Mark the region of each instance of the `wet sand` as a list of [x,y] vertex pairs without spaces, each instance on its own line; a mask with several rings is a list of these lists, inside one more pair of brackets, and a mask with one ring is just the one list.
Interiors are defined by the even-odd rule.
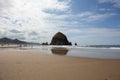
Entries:
[[116,60],[108,59],[92,59],[86,58],[72,57],[56,55],[43,54],[39,52],[35,51],[21,50],[0,50],[0,80],[120,80],[120,59]]

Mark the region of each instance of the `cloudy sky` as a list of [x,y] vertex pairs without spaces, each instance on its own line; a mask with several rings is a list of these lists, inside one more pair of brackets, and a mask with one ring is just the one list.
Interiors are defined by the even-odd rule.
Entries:
[[68,39],[73,43],[77,42],[80,45],[102,44],[120,44],[120,0],[0,0],[0,38],[5,37],[13,38],[13,39],[17,38],[21,40],[32,42],[40,42],[38,43],[45,42],[50,42],[52,37],[56,32],[60,31],[67,35]]

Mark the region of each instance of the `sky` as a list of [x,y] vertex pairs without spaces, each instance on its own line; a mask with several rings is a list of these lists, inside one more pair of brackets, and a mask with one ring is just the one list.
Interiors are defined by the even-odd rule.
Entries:
[[59,31],[63,33],[67,36],[68,40],[74,44],[75,42],[79,45],[120,45],[120,0],[0,0],[0,38],[5,37],[16,39],[16,38],[25,41],[32,42],[36,42],[40,43],[45,42],[50,42],[55,33]]

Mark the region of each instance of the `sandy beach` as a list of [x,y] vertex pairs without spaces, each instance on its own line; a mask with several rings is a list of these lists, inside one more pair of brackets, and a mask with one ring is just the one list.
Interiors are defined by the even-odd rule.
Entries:
[[0,50],[0,80],[120,80],[120,59],[92,59],[86,58],[72,57],[56,55],[43,54],[39,52],[35,51],[25,50]]

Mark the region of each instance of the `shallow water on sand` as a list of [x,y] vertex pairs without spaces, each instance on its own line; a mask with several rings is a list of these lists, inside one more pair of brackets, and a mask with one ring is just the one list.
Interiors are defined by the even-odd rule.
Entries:
[[38,47],[34,47],[33,51],[34,50],[36,50],[42,52],[46,54],[59,55],[71,56],[78,57],[95,58],[108,59],[120,59],[120,49],[118,48],[97,48],[93,47],[95,48],[91,47],[84,47],[70,46],[40,46]]
[[58,55],[71,56],[78,57],[93,58],[108,59],[120,59],[120,48],[101,48],[89,47],[85,47],[71,46],[35,46],[33,47],[28,47],[14,48],[0,48],[0,50],[13,49],[28,50],[33,50],[41,52],[45,54]]

